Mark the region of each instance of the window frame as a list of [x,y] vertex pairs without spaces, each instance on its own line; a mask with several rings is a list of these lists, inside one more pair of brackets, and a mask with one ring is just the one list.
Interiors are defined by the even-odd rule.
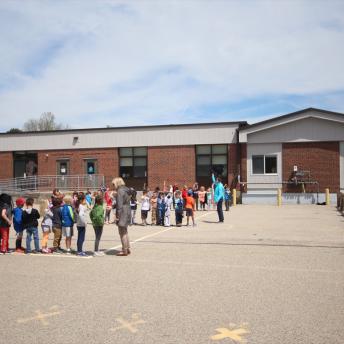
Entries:
[[[131,179],[131,178],[135,179],[139,179],[146,178],[147,180],[148,174],[148,147],[144,146],[139,146],[141,147],[120,147],[118,150],[118,154],[119,174],[122,178],[127,179]],[[130,166],[132,169],[131,175],[128,177],[122,177],[121,168],[121,159],[124,158],[131,158],[132,160],[132,166]],[[134,176],[135,174],[134,170],[136,165],[135,164],[135,160],[138,159],[143,159],[141,158],[145,159],[146,164],[145,165],[145,175],[143,176]],[[139,155],[135,154],[135,148],[145,148],[147,154],[143,155]],[[127,154],[123,155],[121,155],[121,149],[130,149],[131,151],[131,155]],[[139,167],[143,165],[137,165]]]
[[[213,162],[213,157],[218,156],[225,156],[226,158],[226,164],[224,164],[224,165],[226,169],[225,172],[227,173],[222,174],[222,178],[225,178],[227,181],[228,175],[228,160],[229,162],[228,155],[228,144],[206,144],[202,145],[195,145],[195,159],[196,169],[195,167],[196,180],[200,179],[201,178],[205,178],[209,176],[200,176],[198,173],[198,166],[202,166],[198,164],[198,157],[209,157],[210,159],[210,166],[209,164],[210,169],[211,169],[213,165],[212,160]],[[208,154],[203,153],[199,154],[197,151],[197,148],[202,146],[210,146],[210,153]],[[214,153],[214,147],[218,147],[216,146],[224,146],[225,148],[225,153]],[[207,166],[208,165],[203,165],[203,166]]]
[[[275,176],[279,175],[278,168],[278,155],[276,154],[253,154],[251,157],[251,176]],[[264,173],[254,173],[253,168],[253,158],[256,157],[261,157],[262,155],[263,159],[264,167],[263,166]],[[266,173],[266,160],[267,156],[269,158],[276,158],[276,173]]]

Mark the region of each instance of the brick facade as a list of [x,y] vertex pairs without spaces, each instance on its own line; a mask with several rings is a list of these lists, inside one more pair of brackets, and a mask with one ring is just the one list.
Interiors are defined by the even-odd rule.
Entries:
[[[245,143],[239,144],[240,146],[240,181],[243,182],[247,182],[247,144]],[[247,190],[247,186],[239,186],[238,184],[237,188],[239,188],[242,192],[246,192]]]
[[13,178],[13,156],[12,152],[0,152],[0,179],[8,179]]
[[80,174],[86,174],[85,159],[92,159],[97,160],[97,169],[96,174],[104,174],[106,184],[110,184],[113,178],[119,175],[118,149],[114,148],[106,148],[102,149],[73,150],[57,151],[38,151],[38,175],[57,175],[57,161],[64,159],[69,159],[69,174],[73,175]]
[[[324,188],[329,188],[331,192],[338,192],[340,187],[339,142],[304,142],[302,143],[283,143],[282,148],[282,157],[283,175],[282,179],[285,181],[289,180],[293,171],[294,164],[298,167],[298,170],[310,171],[311,179],[319,182],[320,192],[324,192]],[[301,186],[288,185],[283,190],[287,192],[302,192]],[[317,186],[306,186],[305,191],[308,192],[317,192]]]
[[158,147],[148,147],[148,159],[147,163],[148,179],[148,185],[152,188],[158,186],[163,189],[164,182],[165,180],[166,186],[176,184],[180,186],[180,187],[184,185],[192,186],[196,179],[196,175],[195,146],[162,146]]

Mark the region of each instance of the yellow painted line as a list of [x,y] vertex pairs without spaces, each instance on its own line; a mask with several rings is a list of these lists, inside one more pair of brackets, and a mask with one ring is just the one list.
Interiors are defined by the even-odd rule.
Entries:
[[[150,238],[166,232],[176,228],[180,229],[181,227],[172,226],[165,229],[145,236],[130,242],[130,244],[133,244],[139,242],[148,238]],[[107,252],[121,248],[122,248],[122,245],[117,245],[117,246],[109,248],[110,249],[105,250],[105,252]],[[195,221],[196,220],[203,217],[208,215],[212,213],[207,212],[207,213],[201,215],[197,217],[195,217]]]

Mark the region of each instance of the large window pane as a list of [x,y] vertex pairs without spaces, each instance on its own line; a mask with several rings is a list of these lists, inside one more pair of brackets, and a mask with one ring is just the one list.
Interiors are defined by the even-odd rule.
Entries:
[[212,156],[212,163],[213,165],[217,165],[221,164],[226,165],[227,163],[227,156],[223,155],[221,157],[221,155],[219,156]]
[[211,173],[211,166],[209,165],[201,165],[197,166],[197,176],[202,177],[209,177]]
[[277,157],[275,156],[265,156],[265,173],[268,174],[276,174],[277,172]]
[[200,146],[196,146],[196,154],[199,155],[206,154],[204,155],[208,154],[211,154],[211,146],[209,145],[204,145]]
[[137,156],[147,156],[147,148],[145,147],[137,147],[135,148],[134,149],[134,155]]
[[197,165],[210,165],[211,163],[211,157],[209,156],[198,156],[197,159]]
[[146,166],[134,166],[134,171],[133,175],[135,178],[140,177],[146,177]]
[[128,166],[133,166],[133,158],[120,158],[120,164],[121,168],[123,165],[123,167]]
[[147,165],[146,161],[148,160],[145,158],[134,158],[134,166],[145,166]]
[[264,157],[263,155],[259,156],[258,155],[256,156],[252,156],[252,173],[255,174],[264,174]]
[[132,156],[132,152],[133,152],[132,148],[120,148],[120,156]]
[[212,154],[227,154],[227,145],[213,145],[212,148]]

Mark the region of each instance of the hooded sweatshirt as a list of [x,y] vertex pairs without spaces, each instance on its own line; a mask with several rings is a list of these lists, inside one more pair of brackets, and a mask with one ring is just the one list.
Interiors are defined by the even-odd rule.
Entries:
[[40,217],[40,215],[37,209],[30,207],[22,211],[24,212],[23,213],[22,218],[23,229],[33,228],[37,228],[38,226],[38,220]]

